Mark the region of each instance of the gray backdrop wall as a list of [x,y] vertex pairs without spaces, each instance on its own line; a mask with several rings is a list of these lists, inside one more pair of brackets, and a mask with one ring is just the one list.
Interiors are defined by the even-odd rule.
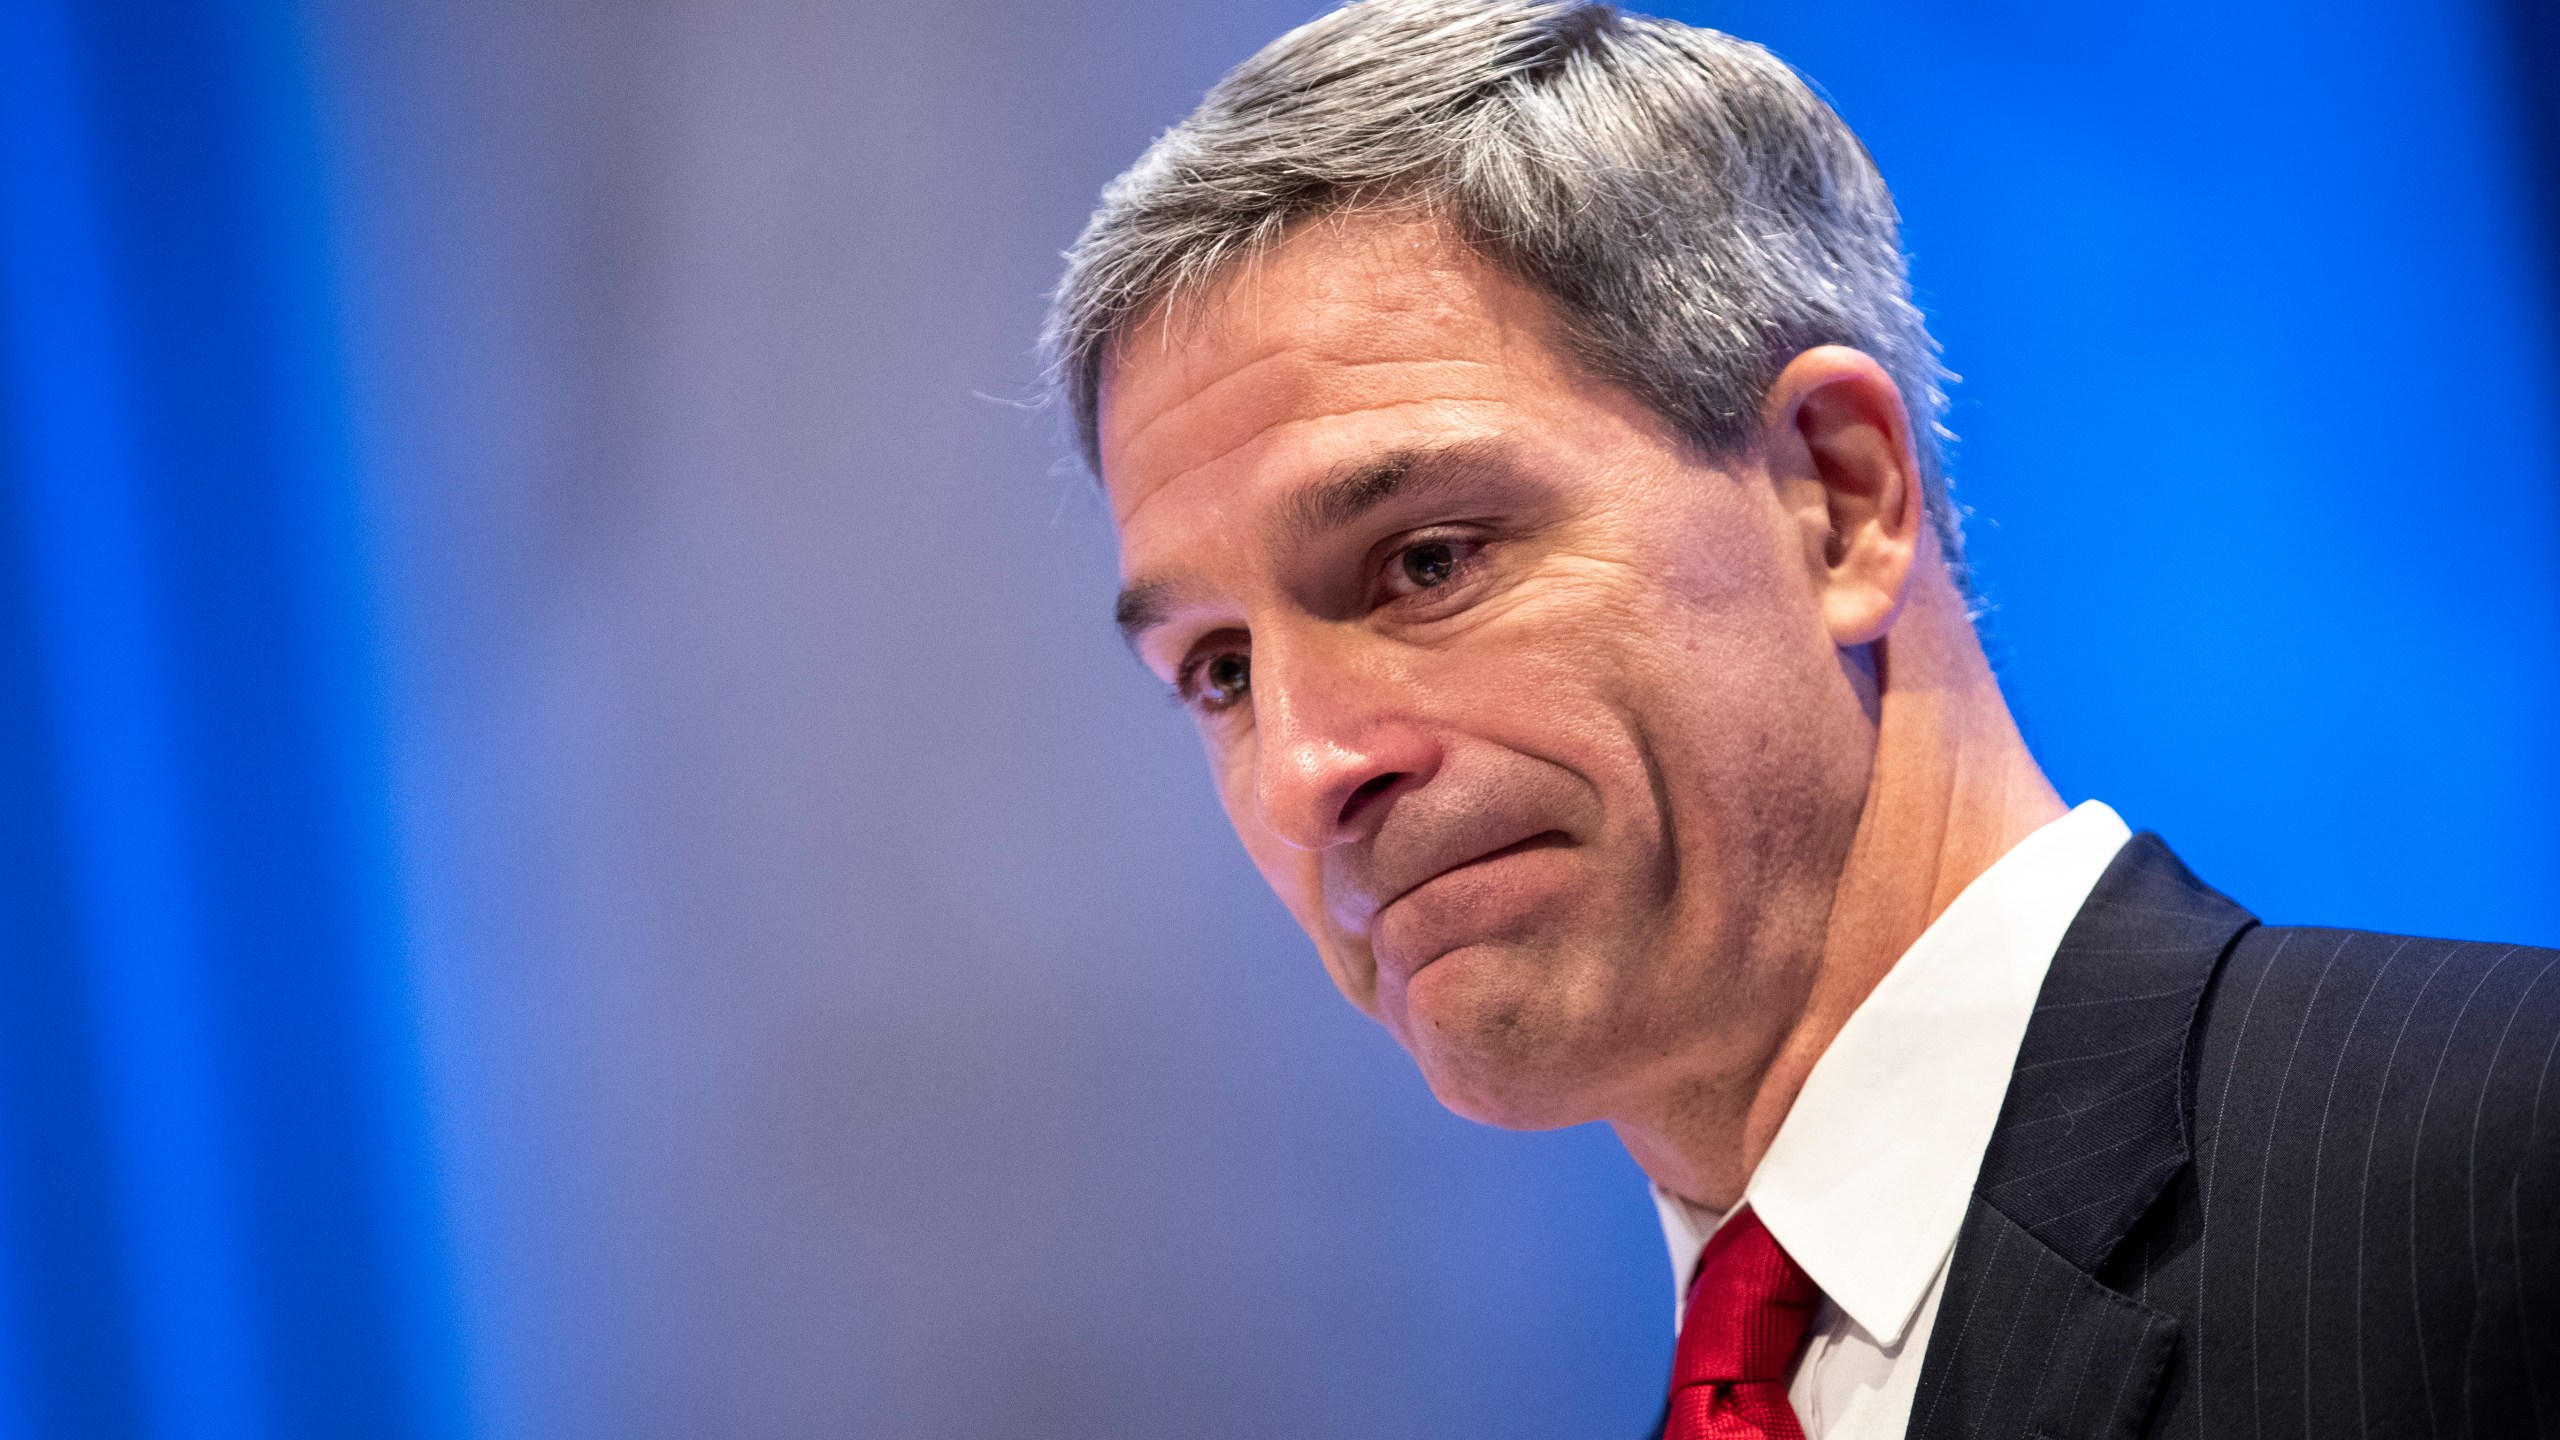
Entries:
[[[1224,829],[1184,724],[1108,631],[1113,559],[1102,513],[1024,410],[1040,296],[1099,186],[1231,64],[1312,6],[1179,0],[921,6],[793,0],[391,0],[313,10],[331,100],[362,448],[387,559],[414,946],[473,1411],[493,1437],[1635,1435],[1668,1362],[1669,1278],[1639,1177],[1603,1131],[1504,1136],[1444,1116],[1391,1044],[1341,1004]],[[1764,39],[1832,85],[1906,197],[1925,299],[1944,312],[1961,390],[1959,469],[2025,718],[2072,798],[2100,793],[2272,915],[2560,941],[2553,477],[2546,294],[2487,10],[2380,0],[2354,7],[1886,5],[1688,7]]]
[[520,1436],[1557,1434],[1599,1416],[1640,1428],[1667,1352],[1667,1282],[1639,1179],[1603,1133],[1504,1138],[1442,1115],[1394,1046],[1342,1005],[1225,830],[1184,722],[1116,643],[1107,517],[1026,412],[1040,294],[1100,183],[1296,6],[482,3],[348,7],[328,31],[357,123],[346,169],[371,438],[411,656],[404,749],[421,967],[473,1384],[490,1434]]

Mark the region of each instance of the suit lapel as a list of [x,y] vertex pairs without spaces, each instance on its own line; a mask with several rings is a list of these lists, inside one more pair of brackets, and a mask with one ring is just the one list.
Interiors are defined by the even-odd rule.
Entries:
[[2091,1278],[2189,1159],[2187,1050],[2203,995],[2225,951],[2255,919],[2195,879],[2155,835],[2132,839],[2107,870],[2064,937],[2040,994],[1955,1252],[1906,1434],[1918,1440],[2012,1436],[2056,1440],[2138,1436],[2178,1342],[2177,1323]]

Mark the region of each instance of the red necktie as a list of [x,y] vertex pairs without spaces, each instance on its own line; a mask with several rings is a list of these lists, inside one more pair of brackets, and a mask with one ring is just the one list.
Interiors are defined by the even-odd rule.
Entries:
[[1819,1289],[1748,1208],[1723,1223],[1704,1248],[1675,1353],[1665,1440],[1804,1440],[1804,1432],[1786,1397],[1788,1375],[1820,1299]]

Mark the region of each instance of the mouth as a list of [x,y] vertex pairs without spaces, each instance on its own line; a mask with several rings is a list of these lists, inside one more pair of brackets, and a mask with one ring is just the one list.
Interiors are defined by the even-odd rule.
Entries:
[[1443,880],[1516,856],[1539,850],[1561,848],[1571,844],[1570,837],[1562,830],[1549,830],[1534,834],[1473,857],[1428,876],[1389,898],[1372,912],[1369,927],[1372,933],[1388,911],[1416,893]]

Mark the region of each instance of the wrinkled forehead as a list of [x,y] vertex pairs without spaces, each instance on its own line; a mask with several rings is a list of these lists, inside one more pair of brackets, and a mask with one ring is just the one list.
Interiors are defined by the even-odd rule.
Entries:
[[1374,215],[1314,222],[1198,293],[1159,308],[1112,348],[1099,389],[1099,433],[1104,482],[1122,535],[1176,493],[1213,484],[1223,507],[1264,486],[1306,480],[1362,462],[1364,451],[1475,435],[1563,379],[1553,309],[1542,296],[1488,264],[1434,220]]

